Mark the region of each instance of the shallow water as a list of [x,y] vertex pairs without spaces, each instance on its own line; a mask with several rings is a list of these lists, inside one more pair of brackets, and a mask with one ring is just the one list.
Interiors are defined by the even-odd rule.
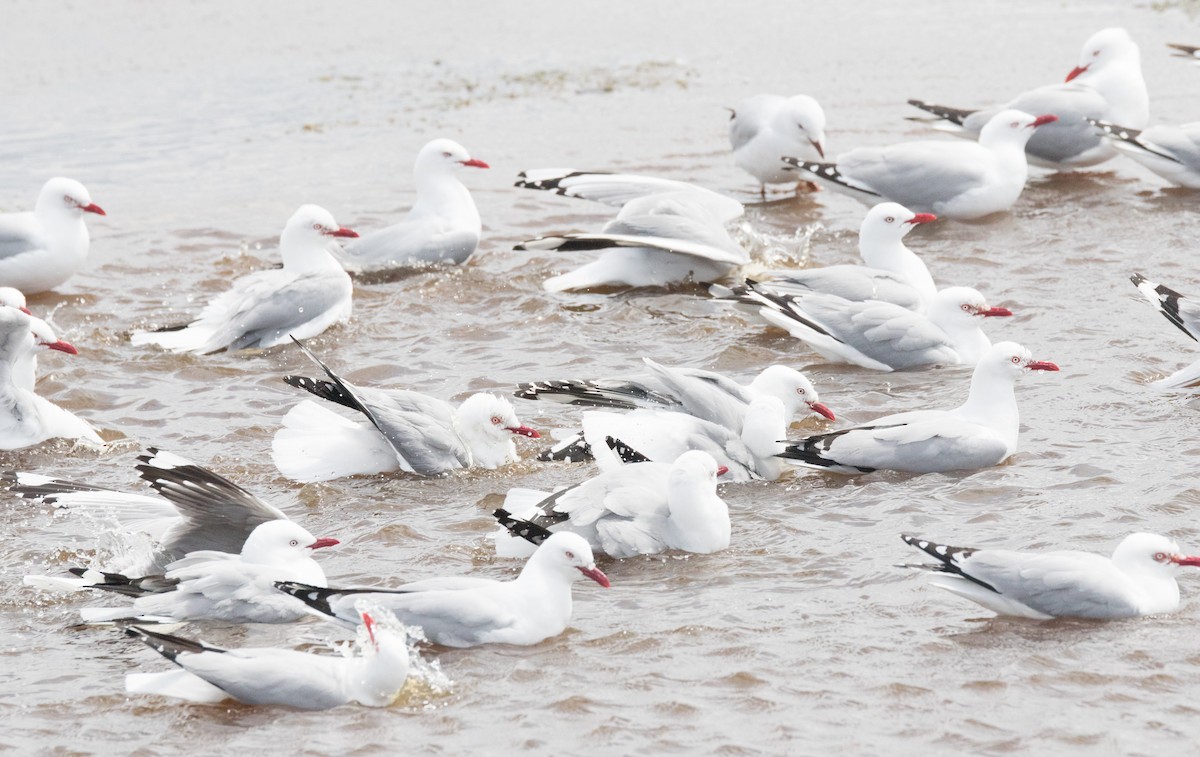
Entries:
[[[592,469],[532,463],[439,479],[365,478],[299,487],[278,476],[266,453],[281,416],[300,398],[279,377],[311,368],[296,349],[196,358],[131,347],[128,331],[182,320],[234,277],[277,262],[276,235],[298,204],[321,203],[344,225],[370,231],[412,204],[411,159],[428,138],[452,136],[493,167],[467,176],[485,222],[485,241],[468,266],[356,286],[354,319],[312,345],[356,382],[403,385],[450,398],[537,378],[630,375],[643,357],[749,375],[776,361],[803,367],[845,424],[927,404],[951,406],[965,396],[969,371],[957,368],[887,375],[822,364],[796,341],[709,303],[693,289],[546,296],[540,282],[574,263],[552,254],[511,252],[514,243],[542,232],[597,228],[612,212],[605,207],[511,188],[517,170],[555,165],[632,171],[690,180],[755,203],[757,189],[728,158],[724,107],[753,92],[809,92],[826,106],[831,151],[927,136],[907,97],[973,107],[1064,76],[1092,31],[1121,24],[1140,42],[1156,120],[1195,121],[1200,70],[1169,57],[1164,42],[1200,43],[1195,5],[1094,2],[756,4],[692,3],[687,8],[613,0],[602,5],[445,3],[436,8],[368,1],[335,9],[324,3],[189,4],[10,2],[0,34],[0,209],[25,209],[47,176],[65,174],[83,180],[109,217],[93,220],[90,264],[58,291],[31,300],[82,353],[45,359],[38,391],[98,424],[116,448],[101,456],[56,444],[0,456],[0,465],[135,489],[134,458],[146,444],[174,450],[227,475],[343,544],[321,557],[332,584],[389,583],[441,574],[511,575],[516,565],[491,558],[485,540],[496,495],[515,485],[546,488],[583,479]],[[1135,529],[1168,533],[1195,550],[1197,400],[1144,386],[1196,357],[1196,348],[1134,295],[1132,270],[1193,293],[1196,201],[1131,163],[1114,161],[1088,173],[1054,175],[1037,170],[1013,213],[976,224],[937,223],[909,235],[939,282],[970,284],[1018,314],[989,330],[1063,366],[1061,373],[1021,381],[1022,449],[1007,464],[977,473],[840,477],[804,473],[776,483],[724,487],[734,520],[733,548],[717,555],[604,561],[613,589],[578,584],[571,630],[536,647],[433,651],[453,686],[426,703],[417,695],[386,711],[350,707],[314,714],[267,708],[192,706],[123,694],[125,672],[164,668],[153,653],[107,629],[68,629],[90,598],[43,596],[19,586],[24,572],[57,572],[91,558],[95,530],[83,520],[0,499],[0,747],[23,753],[222,751],[636,754],[1083,752],[1149,754],[1200,739],[1194,618],[1200,613],[1200,576],[1182,578],[1183,606],[1175,616],[1109,623],[997,620],[892,566],[918,556],[896,537],[906,531],[953,543],[1106,551]],[[752,205],[747,222],[791,257],[826,264],[855,260],[859,204],[828,192]],[[289,644],[339,635],[316,620],[297,627],[186,629],[218,644]],[[523,421],[542,429],[570,425],[570,410],[526,403],[517,407]],[[798,226],[813,231],[808,249],[793,236]],[[792,434],[823,428],[807,419]]]

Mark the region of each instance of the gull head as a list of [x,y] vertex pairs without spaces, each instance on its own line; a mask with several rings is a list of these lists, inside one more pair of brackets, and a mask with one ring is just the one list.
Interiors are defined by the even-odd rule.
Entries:
[[1013,342],[1006,341],[995,344],[985,352],[978,362],[977,370],[985,369],[997,372],[1009,372],[1014,375],[1019,375],[1031,370],[1044,371],[1058,371],[1059,367],[1055,363],[1035,360],[1029,350],[1022,346]]
[[78,181],[63,177],[57,177],[51,179],[44,184],[36,204],[36,212],[43,213],[68,214],[78,216],[87,213],[106,215],[105,211],[93,202],[88,190]]
[[1188,556],[1182,555],[1176,542],[1164,536],[1147,533],[1136,533],[1128,536],[1119,544],[1112,556],[1113,563],[1125,573],[1139,573],[1162,576],[1174,576],[1180,567],[1187,566],[1200,567],[1200,556]]
[[31,348],[41,348],[59,351],[72,355],[78,354],[78,350],[68,342],[60,340],[50,326],[44,320],[31,316],[30,323],[30,333],[32,341]]
[[943,327],[952,326],[963,328],[973,328],[977,326],[979,318],[1012,316],[1012,312],[1006,308],[989,306],[981,293],[971,287],[949,287],[938,292],[929,306],[929,318]]
[[925,213],[915,213],[897,202],[885,202],[873,206],[866,215],[860,227],[860,248],[864,245],[871,246],[897,242],[918,225],[937,221],[936,215]]
[[1034,115],[1015,109],[1006,109],[995,114],[982,129],[978,141],[985,146],[993,146],[1004,143],[1014,143],[1024,147],[1037,128],[1058,121],[1058,117],[1052,114]]
[[261,524],[255,528],[247,538],[241,550],[241,557],[245,562],[257,564],[287,566],[311,559],[311,550],[337,545],[339,540],[328,538],[317,538],[297,524],[289,520],[272,520]]
[[457,413],[458,422],[462,431],[490,440],[511,440],[511,435],[519,435],[531,438],[540,438],[540,434],[532,428],[522,425],[511,404],[507,399],[488,393],[477,393],[464,400]]
[[1122,28],[1114,27],[1101,30],[1090,37],[1082,48],[1077,66],[1068,74],[1065,81],[1069,82],[1081,76],[1084,82],[1115,62],[1131,60],[1140,62],[1140,50],[1127,31]]
[[28,308],[25,295],[18,289],[11,287],[0,287],[0,307],[10,307],[19,310],[27,315],[32,315]]
[[565,577],[568,582],[572,582],[582,574],[605,588],[610,588],[610,582],[606,575],[596,566],[592,550],[586,539],[579,535],[568,531],[561,531],[553,534],[541,544],[530,559],[529,565],[541,565]]
[[300,207],[287,222],[281,236],[281,246],[288,247],[288,240],[305,241],[325,241],[329,238],[353,238],[359,236],[355,231],[340,226],[329,211],[317,205],[307,204]]
[[812,383],[804,374],[790,367],[779,365],[772,365],[761,372],[750,385],[756,390],[779,399],[783,402],[787,416],[790,417],[801,405],[806,407],[813,413],[835,421],[835,415],[827,406],[820,402],[818,394]]
[[418,153],[415,164],[415,173],[420,174],[430,172],[445,173],[459,170],[464,167],[470,167],[486,169],[490,166],[483,161],[473,158],[463,146],[452,140],[443,138],[430,141]]
[[825,158],[825,138],[826,116],[820,104],[812,97],[805,95],[796,95],[788,99],[779,113],[773,126],[784,134],[798,132],[800,139],[808,142],[821,158]]

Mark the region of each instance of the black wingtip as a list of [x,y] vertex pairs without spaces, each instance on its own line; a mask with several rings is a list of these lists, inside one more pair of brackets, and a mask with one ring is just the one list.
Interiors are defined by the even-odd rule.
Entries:
[[1146,281],[1146,278],[1142,274],[1138,273],[1133,273],[1130,277],[1131,281],[1135,287]]
[[638,451],[619,439],[612,436],[606,436],[605,441],[607,445],[618,457],[622,463],[629,464],[635,464],[649,462],[653,461],[649,457]]
[[552,535],[550,531],[530,521],[517,518],[503,508],[499,508],[492,512],[498,523],[506,529],[513,535],[524,539],[535,545],[539,545]]
[[289,581],[280,581],[274,583],[275,588],[302,601],[308,606],[326,615],[334,616],[335,614],[329,602],[330,597],[341,592],[299,582]]

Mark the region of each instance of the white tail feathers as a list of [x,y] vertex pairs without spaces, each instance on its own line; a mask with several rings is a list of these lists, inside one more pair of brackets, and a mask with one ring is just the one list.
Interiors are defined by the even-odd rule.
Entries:
[[217,703],[229,698],[228,693],[182,668],[168,671],[153,673],[135,673],[126,675],[126,689],[128,693],[161,695],[179,698],[198,703]]
[[138,346],[152,344],[169,351],[178,352],[198,351],[205,347],[212,338],[215,332],[215,328],[198,324],[194,324],[174,331],[166,331],[134,332],[131,336],[131,343]]
[[272,443],[272,457],[279,471],[290,479],[303,482],[324,481],[353,475],[378,473],[399,470],[399,464],[395,453],[380,433],[372,427],[351,421],[309,400],[304,400],[291,409],[283,418],[283,427],[276,434]]

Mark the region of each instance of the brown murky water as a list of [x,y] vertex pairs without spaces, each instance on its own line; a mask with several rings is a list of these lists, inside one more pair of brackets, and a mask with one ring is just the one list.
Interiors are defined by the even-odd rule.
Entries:
[[[968,370],[952,369],[889,375],[823,365],[797,342],[710,304],[694,290],[546,296],[539,282],[574,262],[551,254],[511,252],[514,242],[545,231],[599,227],[608,208],[511,189],[517,170],[555,165],[620,169],[694,181],[753,202],[755,188],[727,156],[724,107],[753,92],[810,92],[827,108],[831,151],[926,136],[905,98],[978,106],[1064,76],[1092,31],[1121,24],[1141,43],[1155,119],[1178,123],[1200,118],[1200,70],[1168,57],[1164,42],[1200,43],[1195,4],[1100,2],[737,4],[446,3],[437,8],[379,2],[212,4],[9,2],[0,31],[0,208],[26,208],[49,175],[80,178],[110,216],[92,221],[93,255],[84,273],[32,302],[82,354],[45,360],[39,391],[124,440],[102,457],[56,445],[0,456],[0,465],[132,489],[137,450],[155,444],[209,465],[286,508],[315,532],[343,540],[322,562],[333,583],[395,582],[441,574],[510,575],[516,566],[489,556],[490,497],[514,485],[544,487],[581,480],[591,469],[534,463],[429,481],[395,476],[299,487],[278,476],[266,453],[281,415],[300,398],[279,377],[310,368],[296,349],[194,358],[131,347],[130,329],[180,320],[234,277],[275,262],[278,230],[300,203],[324,204],[341,223],[370,231],[411,204],[410,161],[428,138],[452,136],[494,168],[467,176],[485,222],[485,241],[466,267],[356,286],[354,319],[313,344],[355,381],[404,385],[447,397],[540,377],[628,375],[642,356],[748,375],[776,361],[804,367],[844,423],[927,404],[953,406],[965,395]],[[841,478],[813,474],[723,489],[734,517],[733,547],[722,554],[606,562],[613,589],[578,584],[572,629],[538,646],[437,652],[451,691],[381,711],[351,707],[313,714],[270,708],[192,706],[123,694],[125,672],[161,668],[155,654],[109,630],[68,630],[79,608],[95,599],[41,595],[21,587],[20,574],[58,571],[91,558],[95,535],[84,521],[0,500],[0,747],[19,753],[150,753],[193,751],[647,754],[1070,752],[1153,754],[1200,739],[1199,575],[1182,579],[1183,606],[1175,616],[1109,623],[998,621],[892,566],[916,556],[896,538],[902,530],[969,544],[1109,550],[1129,531],[1156,530],[1197,549],[1197,401],[1144,386],[1196,357],[1196,349],[1133,295],[1132,270],[1196,293],[1196,195],[1172,190],[1134,164],[1114,161],[1086,174],[1035,174],[1012,214],[978,224],[939,223],[909,235],[939,281],[974,285],[1018,315],[990,329],[1064,368],[1021,383],[1022,449],[1007,465],[970,474]],[[828,192],[750,207],[749,225],[777,238],[785,256],[826,264],[853,260],[861,206]],[[296,627],[188,629],[216,643],[289,644],[339,635],[316,620]],[[570,411],[525,403],[522,419],[542,429],[570,424]],[[799,250],[793,231],[816,224],[809,250]]]

